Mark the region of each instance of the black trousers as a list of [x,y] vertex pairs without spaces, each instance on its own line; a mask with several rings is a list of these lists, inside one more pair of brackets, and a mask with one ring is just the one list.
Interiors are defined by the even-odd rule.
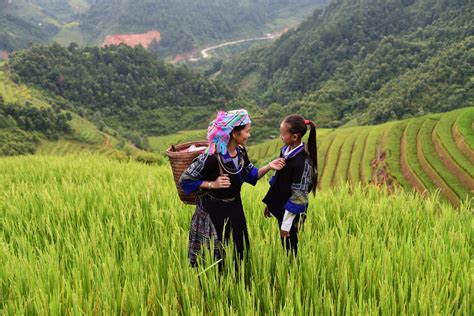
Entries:
[[226,244],[229,242],[231,235],[233,241],[235,253],[238,259],[243,260],[246,253],[249,249],[249,239],[247,226],[242,204],[240,199],[230,202],[222,202],[222,204],[217,207],[213,208],[210,214],[211,219],[216,229],[219,240]]
[[[299,214],[294,218],[289,234],[290,232],[290,237],[281,237],[281,240],[282,246],[287,250],[288,254],[291,250],[296,257],[298,250],[298,236],[299,226],[305,221],[306,215],[307,214]],[[278,220],[278,224],[279,232],[281,231],[281,227],[283,219],[283,214],[282,216],[277,218]]]

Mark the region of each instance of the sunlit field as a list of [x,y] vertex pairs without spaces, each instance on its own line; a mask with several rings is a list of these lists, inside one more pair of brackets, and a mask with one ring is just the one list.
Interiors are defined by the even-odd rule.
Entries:
[[197,270],[190,267],[187,260],[188,227],[194,209],[179,202],[169,166],[153,167],[133,162],[123,163],[94,156],[64,157],[40,157],[0,158],[0,310],[2,314],[228,314],[242,315],[268,313],[315,314],[470,314],[472,303],[472,214],[465,203],[458,210],[432,196],[420,198],[413,194],[401,192],[388,195],[376,187],[368,188],[341,186],[335,191],[326,190],[312,198],[307,220],[300,236],[300,250],[297,258],[288,257],[281,247],[276,220],[264,218],[262,200],[268,185],[262,180],[255,188],[245,185],[242,193],[251,241],[249,258],[236,273],[230,254],[221,273],[208,255]]

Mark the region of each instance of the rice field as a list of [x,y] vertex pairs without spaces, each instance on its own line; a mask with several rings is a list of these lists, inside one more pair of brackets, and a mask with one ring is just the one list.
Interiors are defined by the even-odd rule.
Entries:
[[[318,154],[319,188],[324,190],[348,183],[355,186],[359,183],[369,184],[373,183],[380,184],[385,183],[391,188],[396,185],[409,191],[414,190],[420,193],[440,191],[440,199],[448,201],[457,206],[466,201],[472,203],[474,196],[474,127],[474,108],[470,107],[440,114],[434,114],[372,126],[360,126],[324,131],[318,140]],[[277,139],[249,148],[249,155],[251,159],[260,163],[265,163],[277,156],[282,143]]]
[[190,130],[188,131],[181,131],[177,133],[171,135],[161,136],[152,136],[148,138],[150,146],[152,150],[161,154],[164,154],[168,148],[172,145],[193,141],[200,140],[206,140],[206,130]]
[[13,83],[3,69],[0,69],[0,96],[4,99],[5,103],[12,104],[10,103],[15,103],[21,100],[27,100],[31,98],[31,95],[29,90],[26,86],[22,85],[17,85]]
[[95,156],[79,155],[65,157],[46,157],[36,156],[0,158],[0,314],[166,314],[201,315],[296,314],[300,315],[381,314],[402,315],[429,314],[472,315],[472,215],[468,205],[463,204],[457,209],[432,195],[421,198],[417,194],[397,190],[391,195],[380,188],[342,185],[333,190],[324,190],[311,198],[307,221],[300,235],[300,249],[297,258],[287,257],[280,244],[276,221],[263,218],[262,198],[269,186],[261,180],[256,187],[245,185],[242,193],[251,242],[249,255],[239,272],[235,272],[231,256],[227,256],[223,272],[219,273],[209,255],[197,270],[187,264],[187,245],[189,222],[194,209],[179,202],[169,166],[149,166],[133,162],[118,162]]
[[[474,106],[445,113],[425,116],[373,126],[363,126],[335,129],[318,129],[318,153],[319,189],[328,189],[348,183],[354,185],[386,182],[390,187],[398,186],[410,191],[414,189],[419,193],[440,191],[440,198],[457,205],[465,201],[472,201],[474,196]],[[42,155],[76,155],[82,153],[95,153],[106,157],[124,160],[133,157],[146,162],[161,160],[167,148],[173,144],[205,139],[206,130],[184,131],[168,136],[149,137],[150,148],[161,157],[141,151],[126,141],[119,145],[119,139],[98,130],[94,124],[74,114],[71,123],[74,132],[74,140],[63,139],[54,142],[43,140],[36,153]],[[36,91],[13,85],[3,69],[0,73],[0,95],[9,101],[28,100],[35,106],[49,106]],[[248,148],[250,158],[256,165],[263,165],[278,156],[282,143],[278,138]]]

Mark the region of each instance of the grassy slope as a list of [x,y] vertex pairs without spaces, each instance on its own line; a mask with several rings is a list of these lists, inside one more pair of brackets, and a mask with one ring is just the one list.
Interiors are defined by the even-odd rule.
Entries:
[[[36,154],[43,155],[76,155],[80,153],[93,153],[111,158],[122,160],[131,158],[143,160],[144,157],[158,161],[161,161],[161,156],[157,156],[140,150],[125,140],[113,131],[107,132],[99,131],[97,127],[91,122],[71,112],[73,118],[70,124],[74,132],[65,139],[54,141],[42,139],[36,151]],[[23,85],[17,85],[10,80],[4,65],[0,65],[0,83],[0,94],[7,103],[16,103],[23,104],[27,101],[36,107],[49,108],[51,105],[41,91],[35,89],[31,89]],[[113,134],[118,136],[111,136]]]

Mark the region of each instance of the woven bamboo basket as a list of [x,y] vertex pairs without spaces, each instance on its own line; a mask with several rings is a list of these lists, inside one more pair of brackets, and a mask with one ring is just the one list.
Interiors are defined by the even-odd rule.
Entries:
[[181,144],[173,145],[166,151],[166,153],[170,161],[171,166],[175,183],[178,193],[180,200],[186,204],[196,204],[196,194],[194,193],[186,195],[179,184],[179,179],[182,174],[189,166],[192,163],[193,159],[205,151],[197,151],[191,152],[185,151],[194,144],[197,147],[209,146],[207,141],[195,141]]

